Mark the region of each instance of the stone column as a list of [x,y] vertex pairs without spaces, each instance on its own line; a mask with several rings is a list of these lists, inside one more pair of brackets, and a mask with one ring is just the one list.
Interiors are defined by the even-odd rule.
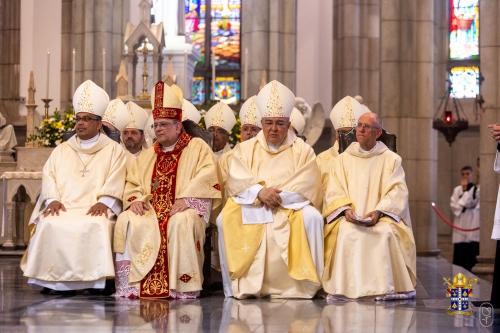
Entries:
[[436,74],[434,51],[438,19],[434,16],[435,10],[435,0],[412,1],[406,2],[390,0],[382,2],[381,83],[381,113],[385,128],[398,136],[398,153],[402,156],[410,195],[410,207],[414,232],[416,240],[418,253],[425,255],[438,255],[436,219],[429,204],[437,199],[437,134],[432,128],[432,119],[437,99],[435,88],[436,77],[444,77],[444,73]]
[[333,56],[334,60],[333,71],[333,105],[346,95],[362,95],[365,103],[373,112],[378,112],[379,102],[380,62],[379,56],[380,52],[380,1],[372,0],[360,1],[334,0],[334,28]]
[[2,73],[2,78],[3,84],[0,84],[0,109],[7,120],[7,123],[21,124],[25,122],[19,115],[19,99],[20,93],[19,89],[20,85],[19,83],[20,57],[20,33],[21,1],[0,0],[0,48],[3,52],[0,52],[0,73]]
[[480,171],[481,177],[480,218],[481,222],[480,237],[480,254],[478,258],[478,263],[474,268],[474,272],[480,274],[492,274],[496,242],[491,239],[491,235],[499,181],[500,177],[493,172],[493,166],[497,144],[489,137],[488,124],[500,122],[500,82],[498,77],[500,50],[500,39],[498,17],[500,6],[497,0],[481,0],[480,17],[480,52],[481,72],[484,78],[481,88],[481,93],[485,101],[481,117],[480,130]]
[[14,240],[14,230],[16,223],[14,213],[14,206],[13,202],[9,200],[9,202],[4,202],[4,208],[6,211],[5,232],[4,241],[2,245],[2,247],[7,248],[13,248],[15,247]]
[[[244,19],[242,19],[241,37],[242,41],[241,43],[242,49],[248,48],[248,87],[247,91],[249,96],[255,95],[258,91],[262,71],[268,70],[269,62],[268,56],[269,52],[269,11],[270,1],[264,0],[246,0],[242,2],[242,11],[244,14]],[[246,80],[242,76],[242,81]]]
[[123,37],[129,14],[129,7],[124,5],[127,0],[63,0],[63,37],[62,41],[63,59],[61,94],[66,104],[72,98],[71,85],[71,66],[72,48],[76,49],[76,78],[75,83],[76,87],[89,78],[102,87],[102,74],[103,64],[102,49],[106,50],[105,63],[105,88],[110,96],[116,96],[115,78],[118,72],[123,48]]
[[280,0],[278,1],[270,1],[269,8],[270,12],[269,15],[270,19],[269,24],[269,61],[268,76],[269,80],[277,79],[294,91],[295,91],[296,47],[296,0]]
[[247,47],[249,52],[248,59],[248,96],[257,94],[261,79],[262,71],[266,71],[268,81],[275,79],[279,80],[293,90],[295,90],[296,63],[296,0],[278,0],[274,1],[260,0],[246,0],[242,2],[243,17],[242,22],[242,51]]

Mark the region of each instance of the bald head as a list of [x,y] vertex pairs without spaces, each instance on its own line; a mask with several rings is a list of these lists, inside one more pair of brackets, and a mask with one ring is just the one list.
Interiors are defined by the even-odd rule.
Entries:
[[377,114],[373,112],[366,112],[359,117],[358,123],[360,122],[367,123],[374,126],[374,127],[381,128],[381,122],[379,117],[378,114]]
[[361,115],[358,121],[356,128],[356,138],[358,142],[363,150],[371,150],[375,146],[377,139],[381,136],[382,132],[381,124],[380,119],[376,113],[368,112]]

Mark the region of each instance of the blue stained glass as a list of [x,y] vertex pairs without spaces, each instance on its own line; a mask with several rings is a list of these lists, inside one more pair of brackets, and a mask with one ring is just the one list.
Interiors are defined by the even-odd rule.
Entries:
[[475,98],[478,93],[479,95],[479,67],[475,66],[457,66],[452,68],[449,75],[449,79],[451,82],[452,87],[451,96],[457,98]]
[[212,0],[211,3],[211,44],[216,56],[216,66],[228,69],[240,69],[240,30],[241,22],[240,18],[241,4],[241,0]]
[[218,100],[223,101],[227,104],[237,104],[240,99],[240,82],[238,79],[231,77],[217,77],[215,83],[215,99]]
[[193,78],[192,91],[192,95],[191,102],[196,105],[200,105],[205,103],[205,82],[203,78],[204,77],[195,77]]

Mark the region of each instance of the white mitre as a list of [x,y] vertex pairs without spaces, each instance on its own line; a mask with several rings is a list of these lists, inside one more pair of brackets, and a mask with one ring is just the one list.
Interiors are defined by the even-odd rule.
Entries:
[[90,80],[87,80],[80,85],[75,91],[72,101],[73,106],[75,114],[82,112],[93,114],[97,116],[102,117],[108,105],[109,101],[109,97],[105,90],[100,87]]
[[121,133],[125,129],[126,125],[130,122],[130,115],[125,105],[121,99],[117,98],[110,101],[106,109],[102,118],[102,121],[109,123],[119,130]]
[[257,108],[256,103],[256,96],[252,96],[246,100],[241,107],[239,114],[241,125],[249,124],[257,127],[262,128],[261,121],[261,117],[260,113]]
[[141,107],[135,103],[131,101],[129,101],[126,105],[129,115],[129,121],[125,128],[144,130],[145,128],[148,117],[148,113]]
[[359,118],[362,114],[366,113],[365,107],[361,104],[354,98],[350,96],[346,96],[338,102],[332,109],[330,113],[330,118],[335,129],[344,128],[351,128],[356,126]]
[[290,121],[291,125],[296,131],[299,136],[302,136],[305,128],[306,122],[305,118],[302,113],[298,109],[294,107],[291,114]]
[[295,104],[295,96],[291,90],[281,83],[275,80],[273,80],[264,86],[259,92],[256,98],[256,104],[262,118],[273,117],[283,117],[290,118],[293,109]]
[[198,124],[201,119],[201,114],[195,106],[189,101],[185,99],[183,99],[182,108],[182,121],[189,119],[190,120],[197,124]]
[[236,119],[234,113],[230,107],[226,104],[222,102],[218,102],[218,103],[211,107],[207,112],[204,117],[205,123],[207,129],[214,126],[220,127],[224,129],[230,134],[233,128],[236,123]]

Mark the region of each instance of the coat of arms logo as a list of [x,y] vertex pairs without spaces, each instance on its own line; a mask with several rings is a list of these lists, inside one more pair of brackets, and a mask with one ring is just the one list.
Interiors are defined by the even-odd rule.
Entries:
[[451,282],[449,278],[444,278],[444,283],[447,287],[446,292],[447,295],[450,299],[450,306],[448,309],[448,313],[452,315],[460,314],[465,315],[471,315],[472,313],[470,299],[473,295],[473,291],[472,284],[478,283],[476,278],[468,278],[463,274],[458,272],[453,278]]

